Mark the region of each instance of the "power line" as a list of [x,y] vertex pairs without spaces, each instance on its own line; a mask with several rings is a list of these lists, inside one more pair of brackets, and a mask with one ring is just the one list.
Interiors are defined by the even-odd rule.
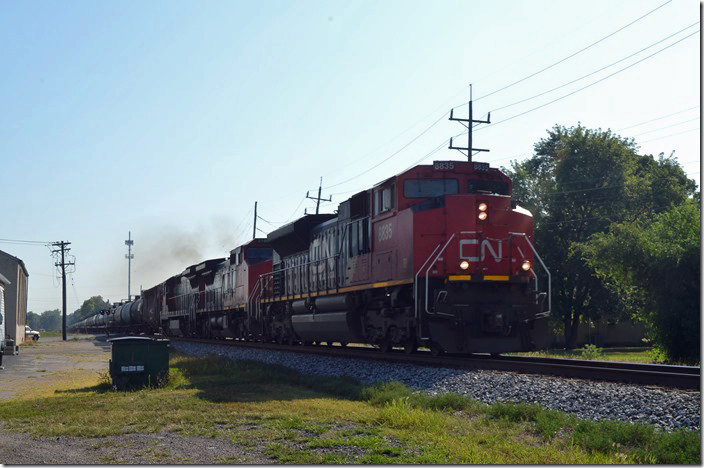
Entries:
[[548,102],[518,114],[512,116],[505,119],[485,126],[476,131],[480,131],[490,127],[495,126],[547,106],[586,89],[592,86],[616,75],[670,48],[700,32],[700,30],[698,30],[681,39],[629,65],[609,75],[574,91]]
[[615,31],[572,54],[538,71],[501,88],[476,99],[476,101],[492,95],[509,88],[513,86],[537,75],[564,62],[569,59],[587,50],[597,44],[605,40],[632,25],[663,7],[673,0],[669,0],[633,21]]
[[51,241],[45,241],[47,242],[41,241],[24,240],[10,239],[0,239],[0,243],[16,244],[25,245],[40,245],[44,246],[48,245],[52,243]]
[[389,156],[372,167],[350,178],[336,184],[325,187],[326,190],[330,188],[342,185],[363,175],[378,167],[398,154],[409,146],[430,130],[433,127],[442,120],[443,120],[445,116],[449,114],[449,111],[444,114],[437,120],[409,142],[401,148]]
[[634,135],[630,136],[633,138],[642,135],[654,132],[673,127],[687,123],[694,121],[698,121],[700,117],[696,117],[696,118],[684,121],[670,125],[651,130],[650,130]]
[[644,141],[640,142],[640,144],[642,144],[662,139],[683,134],[688,133],[695,131],[699,131],[702,129],[698,127],[699,128],[695,128],[676,133],[671,134],[659,137]]
[[626,127],[615,130],[618,132],[635,127],[649,123],[666,118],[672,116],[686,112],[701,107],[698,105],[689,108],[663,116],[642,122]]
[[673,37],[694,26],[698,25],[700,22],[696,22],[654,43],[646,47],[642,48],[636,52],[610,64],[574,80],[538,94],[503,106],[492,110],[495,112],[536,98],[552,92],[579,81],[602,71],[628,59]]

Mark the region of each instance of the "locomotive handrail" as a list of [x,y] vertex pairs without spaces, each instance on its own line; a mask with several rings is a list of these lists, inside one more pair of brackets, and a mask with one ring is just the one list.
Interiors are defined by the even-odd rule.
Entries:
[[417,296],[418,298],[417,291],[417,287],[418,277],[422,271],[425,266],[430,260],[442,243],[440,242],[419,269],[415,276],[414,281],[414,290],[415,306],[415,317],[418,321],[419,318],[418,303]]
[[428,292],[429,284],[428,277],[431,267],[437,262],[440,257],[457,233],[453,233],[445,244],[442,248],[438,253],[435,258],[430,264],[426,270],[425,275],[425,309],[426,313],[430,314],[428,307]]
[[[528,234],[522,233],[517,233],[509,232],[509,235],[515,235],[524,237],[529,246],[545,271],[547,275],[548,279],[548,308],[547,313],[551,313],[551,275],[548,268],[546,266],[527,235]],[[537,274],[536,276],[536,282],[537,280]]]
[[[310,266],[315,263],[317,264],[329,261],[329,260],[333,259],[337,260],[340,256],[338,253],[334,255],[312,261],[310,261],[297,265],[293,265],[274,271],[263,274],[259,276],[266,277],[272,277],[276,274],[283,274],[287,271],[297,268],[306,268],[310,273]],[[307,293],[311,293],[310,289],[311,282],[309,281],[307,287],[308,290]],[[327,279],[325,285],[327,288],[328,284]],[[320,292],[320,289],[316,289],[315,293],[316,292]],[[337,271],[335,271],[335,275],[337,278]],[[326,266],[326,276],[327,274],[327,264]],[[316,278],[321,275],[316,274]],[[304,294],[303,290],[299,294]],[[301,280],[301,289],[303,285]],[[279,294],[281,295],[286,295],[288,294]]]
[[427,337],[423,337],[421,328],[422,328],[419,314],[418,299],[417,289],[418,277],[425,266],[430,260],[437,250],[440,248],[441,242],[440,242],[419,269],[414,278],[414,295],[413,293],[414,301],[414,315],[416,320],[418,324],[418,338],[421,340],[429,338]]

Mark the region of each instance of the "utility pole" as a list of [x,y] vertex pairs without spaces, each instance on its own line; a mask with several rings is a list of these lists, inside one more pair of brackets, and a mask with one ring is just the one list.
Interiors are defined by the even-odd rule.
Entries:
[[317,197],[311,197],[309,196],[309,192],[307,192],[306,197],[317,201],[316,208],[316,216],[319,212],[319,208],[321,200],[322,201],[331,201],[331,195],[329,199],[322,199],[321,197],[322,185],[322,176],[320,179],[320,183]]
[[257,227],[256,229],[257,219],[257,201],[255,201],[254,211],[254,215],[253,234],[253,241],[256,237],[256,233]]
[[54,250],[53,253],[61,252],[61,262],[54,265],[61,268],[62,280],[62,308],[63,312],[62,317],[62,335],[63,341],[67,341],[66,330],[66,275],[65,270],[66,266],[70,266],[75,265],[75,262],[70,262],[66,263],[65,258],[65,254],[71,250],[66,247],[71,243],[66,241],[60,241],[52,243],[52,246],[61,248],[58,250]]
[[453,108],[451,111],[449,120],[460,121],[468,130],[468,146],[465,148],[453,146],[452,137],[450,141],[449,149],[454,149],[459,150],[462,154],[463,150],[467,150],[466,156],[468,157],[468,161],[472,161],[473,151],[480,152],[488,152],[488,149],[481,149],[473,148],[472,129],[472,123],[483,123],[490,124],[490,112],[488,115],[486,121],[473,119],[472,85],[470,83],[470,90],[469,113],[468,119],[454,118],[453,115]]
[[131,231],[128,231],[128,240],[126,240],[124,244],[128,246],[128,252],[125,256],[128,260],[128,295],[127,300],[130,301],[131,297],[131,260],[135,257],[131,252],[131,248],[134,242],[131,238]]

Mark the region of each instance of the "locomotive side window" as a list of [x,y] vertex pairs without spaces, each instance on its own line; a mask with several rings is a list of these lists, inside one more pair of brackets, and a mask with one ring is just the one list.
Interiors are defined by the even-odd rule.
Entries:
[[364,254],[369,252],[369,238],[368,234],[369,226],[369,217],[352,222],[349,226],[349,239],[348,243],[349,253],[349,257],[353,257],[359,255]]
[[254,264],[263,261],[271,259],[273,255],[273,250],[270,248],[255,247],[251,247],[246,250],[246,259],[249,264]]
[[394,208],[395,190],[395,183],[376,191],[375,194],[375,215],[378,214],[390,211]]
[[426,198],[457,194],[459,191],[459,184],[457,179],[409,179],[404,182],[404,198]]
[[508,183],[503,181],[495,180],[468,180],[468,193],[489,193],[501,195],[509,195]]

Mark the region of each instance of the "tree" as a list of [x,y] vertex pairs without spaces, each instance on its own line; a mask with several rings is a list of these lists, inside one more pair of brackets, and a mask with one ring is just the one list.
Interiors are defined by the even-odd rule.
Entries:
[[43,312],[40,317],[40,329],[51,331],[61,330],[62,325],[61,312],[58,308],[53,310]]
[[110,302],[103,300],[102,296],[93,296],[83,302],[82,306],[78,309],[72,314],[72,319],[71,323],[75,323],[91,316],[95,314],[101,310],[110,308]]
[[637,317],[648,326],[650,336],[657,347],[666,353],[670,360],[694,363],[700,362],[700,243],[700,222],[701,216],[698,204],[693,200],[656,216],[652,224],[641,219],[612,226],[610,232],[595,235],[591,241],[582,247],[584,258],[624,301],[640,312]]
[[31,311],[29,311],[28,313],[27,311],[26,323],[34,330],[41,328],[40,323],[40,315],[35,313]]
[[580,321],[586,318],[598,318],[605,315],[619,317],[626,316],[626,310],[618,297],[583,259],[579,247],[588,241],[594,234],[606,232],[612,224],[641,218],[650,219],[656,214],[684,202],[696,189],[694,182],[688,179],[677,162],[669,158],[638,155],[633,139],[624,139],[608,131],[592,130],[579,126],[568,128],[556,126],[548,132],[548,136],[535,144],[535,153],[533,157],[520,163],[512,163],[512,169],[506,171],[514,181],[514,197],[535,214],[535,243],[552,274],[553,298],[553,318],[561,322],[567,348],[574,347]]

